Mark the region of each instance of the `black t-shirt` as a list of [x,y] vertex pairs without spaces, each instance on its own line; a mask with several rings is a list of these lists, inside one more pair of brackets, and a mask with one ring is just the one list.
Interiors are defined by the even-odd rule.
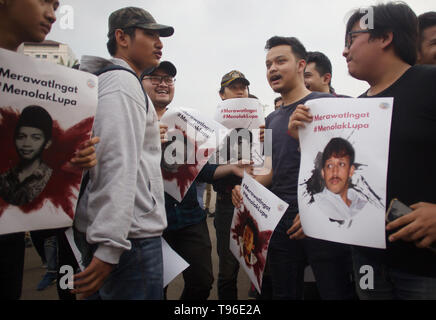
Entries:
[[[374,97],[394,97],[389,153],[387,183],[387,208],[392,198],[397,198],[408,206],[418,202],[425,202],[436,203],[436,67],[419,65],[410,68],[391,86]],[[390,243],[387,239],[387,250],[367,249],[360,248],[378,259],[383,259],[387,265],[403,271],[426,276],[436,276],[436,254],[427,249],[419,249],[412,243],[401,241]],[[361,97],[370,98],[365,92]]]
[[332,95],[324,93],[312,92],[302,99],[290,105],[283,106],[270,114],[266,119],[266,129],[272,129],[272,158],[273,176],[272,183],[270,190],[281,199],[289,204],[288,211],[297,212],[298,208],[297,199],[298,179],[300,164],[300,153],[298,150],[298,142],[288,134],[288,125],[290,117],[298,105],[317,98],[333,97]]

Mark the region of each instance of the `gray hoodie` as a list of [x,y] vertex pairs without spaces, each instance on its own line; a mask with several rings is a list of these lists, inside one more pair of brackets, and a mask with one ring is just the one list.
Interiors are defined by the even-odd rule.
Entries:
[[[122,70],[106,72],[99,76],[98,105],[93,131],[95,136],[99,136],[101,141],[96,147],[98,164],[90,170],[90,180],[83,195],[78,204],[75,219],[75,228],[86,234],[87,243],[98,245],[94,256],[108,263],[117,264],[123,251],[132,248],[128,238],[146,238],[160,236],[167,225],[164,202],[163,182],[160,168],[161,154],[160,136],[156,112],[151,103],[147,113],[144,93],[138,80],[129,72]],[[115,64],[131,69],[124,60],[116,59],[108,60],[96,57],[84,56],[81,61],[80,70],[94,73],[109,64]]]

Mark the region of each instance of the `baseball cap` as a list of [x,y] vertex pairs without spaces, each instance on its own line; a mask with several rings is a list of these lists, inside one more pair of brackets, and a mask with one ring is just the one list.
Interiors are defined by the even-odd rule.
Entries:
[[109,25],[108,38],[114,33],[116,29],[123,29],[131,27],[135,27],[148,30],[153,30],[158,31],[161,37],[167,37],[171,36],[174,32],[174,27],[158,24],[151,14],[147,11],[141,8],[135,7],[126,7],[115,11],[110,14],[109,19]]
[[245,77],[244,74],[236,70],[234,70],[227,73],[222,77],[221,84],[221,88],[227,87],[228,86],[233,82],[238,79],[243,81],[247,86],[251,84],[250,83]]
[[177,70],[175,66],[169,61],[162,61],[157,67],[149,68],[151,69],[146,69],[143,73],[141,77],[142,79],[144,76],[148,76],[152,74],[155,70],[160,69],[164,69],[171,77],[175,77],[177,73]]

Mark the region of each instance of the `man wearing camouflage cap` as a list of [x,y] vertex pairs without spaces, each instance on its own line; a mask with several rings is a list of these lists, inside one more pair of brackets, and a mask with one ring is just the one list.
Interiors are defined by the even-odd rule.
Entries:
[[[238,296],[237,291],[237,278],[239,270],[239,263],[230,250],[230,231],[234,208],[231,198],[232,188],[236,185],[241,183],[241,178],[235,175],[231,175],[218,180],[213,183],[214,189],[217,193],[216,209],[215,213],[214,224],[216,231],[217,247],[217,251],[219,258],[219,266],[217,286],[219,300],[237,300]],[[250,83],[241,71],[232,70],[222,77],[219,93],[222,100],[237,98],[249,98],[249,87]]]
[[157,116],[153,107],[148,107],[148,98],[143,91],[139,78],[145,70],[158,66],[163,47],[160,37],[172,36],[174,28],[158,24],[148,12],[140,8],[126,7],[113,12],[109,17],[108,50],[113,58],[109,60],[97,57],[84,56],[81,61],[80,69],[86,71],[99,74],[99,93],[98,108],[94,125],[94,133],[101,137],[101,142],[97,147],[98,165],[90,171],[90,179],[78,204],[75,222],[75,240],[82,253],[85,270],[74,277],[75,293],[88,297],[97,292],[101,299],[163,299],[163,269],[161,235],[167,225],[164,203],[163,184],[160,167],[161,151],[159,130]]

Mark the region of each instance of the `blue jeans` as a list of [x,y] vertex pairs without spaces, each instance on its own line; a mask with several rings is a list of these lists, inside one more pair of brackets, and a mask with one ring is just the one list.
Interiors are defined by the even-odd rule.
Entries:
[[[162,241],[160,235],[159,237],[136,239],[129,239],[132,245],[132,248],[123,252],[118,263],[113,270],[100,289],[97,296],[92,297],[96,299],[100,298],[104,300],[163,300],[163,270]],[[85,268],[89,265],[98,246],[87,244],[85,234],[75,231],[75,241],[82,254],[82,258]]]
[[[352,247],[353,266],[356,282],[356,288],[359,298],[363,300],[392,300],[396,299],[401,300],[436,300],[436,278],[426,277],[404,272],[391,268],[384,264],[382,260],[373,258],[367,248],[362,249],[358,247]],[[367,288],[366,275],[372,276],[366,271],[362,270],[362,273],[360,273],[362,266],[370,266],[373,271],[373,288]],[[361,287],[360,281],[364,282]]]
[[285,232],[291,227],[296,214],[292,212],[287,211],[282,218],[276,228],[271,238],[268,255],[268,262],[270,270],[273,290],[273,299],[285,299],[294,300],[303,299],[304,277],[304,270],[307,264],[311,266],[316,279],[317,285],[321,298],[329,300],[338,299],[346,300],[354,298],[354,290],[352,284],[352,277],[351,254],[349,246],[337,243],[310,238],[306,238],[302,240],[291,240]]
[[58,267],[58,262],[57,243],[57,239],[56,235],[54,235],[44,239],[44,250],[47,263],[47,272],[53,273],[57,273]]

